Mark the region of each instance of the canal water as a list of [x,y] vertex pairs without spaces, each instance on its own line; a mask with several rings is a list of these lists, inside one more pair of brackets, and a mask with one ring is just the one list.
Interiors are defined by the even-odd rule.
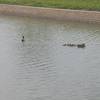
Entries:
[[[100,24],[85,23],[75,22],[63,21],[59,21],[43,19],[20,17],[8,16],[0,15],[0,100],[100,100]],[[78,44],[85,43],[87,47],[83,48],[71,47],[64,46],[62,45],[66,43],[71,43]],[[22,36],[24,36],[24,42],[22,42]]]

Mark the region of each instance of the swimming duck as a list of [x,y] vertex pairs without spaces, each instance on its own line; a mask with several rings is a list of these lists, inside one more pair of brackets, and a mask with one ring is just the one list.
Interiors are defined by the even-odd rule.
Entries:
[[85,47],[85,43],[81,44],[78,44],[77,47],[80,48],[84,48]]
[[63,46],[67,46],[66,42],[65,44],[61,45]]
[[67,44],[67,46],[68,46],[72,47],[77,45],[73,44]]
[[69,47],[77,46],[74,44],[65,44],[67,43],[63,44],[63,46],[71,46]]
[[20,41],[24,42],[25,40],[24,41],[24,36],[22,36],[22,40]]
[[68,46],[73,47],[84,48],[85,47],[85,43],[79,44],[65,44],[67,43],[63,44],[63,46]]

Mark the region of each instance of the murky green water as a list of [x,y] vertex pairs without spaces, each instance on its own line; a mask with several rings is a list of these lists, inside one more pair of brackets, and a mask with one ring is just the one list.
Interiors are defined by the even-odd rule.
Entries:
[[[81,23],[71,22],[65,22],[49,20],[40,19],[22,18],[7,16],[2,16],[1,14],[0,19],[0,100],[100,100],[100,25],[92,24]],[[61,46],[65,43],[86,43],[86,48],[67,47]],[[25,36],[25,40],[23,43],[21,42],[22,36],[23,35]]]

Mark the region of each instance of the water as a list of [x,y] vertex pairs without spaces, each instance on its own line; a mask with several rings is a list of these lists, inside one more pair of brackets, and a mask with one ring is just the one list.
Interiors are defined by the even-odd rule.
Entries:
[[[42,19],[31,18],[23,17],[6,16],[0,15],[0,100],[100,100],[100,25],[75,22],[67,22]],[[86,48],[67,47],[61,46],[65,43],[86,43]],[[22,39],[23,34],[25,38],[25,40],[22,44],[21,38]]]

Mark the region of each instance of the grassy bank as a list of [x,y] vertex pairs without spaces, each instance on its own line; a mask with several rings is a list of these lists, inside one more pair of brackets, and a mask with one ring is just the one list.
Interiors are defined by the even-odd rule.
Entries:
[[63,8],[68,9],[66,8],[71,9],[78,9],[93,10],[100,10],[100,0],[0,0],[0,3],[3,4],[10,4],[25,5],[39,7],[48,7],[59,8]]

